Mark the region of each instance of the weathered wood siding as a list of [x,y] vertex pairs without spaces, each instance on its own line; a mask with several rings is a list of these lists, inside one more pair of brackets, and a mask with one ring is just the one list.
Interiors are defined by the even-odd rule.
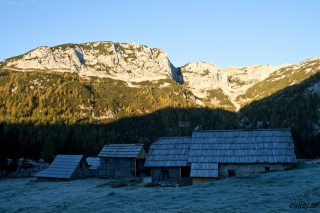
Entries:
[[[117,178],[128,177],[133,177],[135,174],[135,158],[108,158],[101,157],[100,160],[100,175],[103,177],[113,177]],[[106,161],[107,158],[107,162]]]
[[81,179],[83,179],[90,175],[89,174],[88,172],[89,168],[84,161],[81,161],[82,165],[81,169],[80,167],[80,163],[78,164],[71,177],[70,180]]
[[289,163],[285,164],[278,163],[276,164],[264,163],[258,164],[260,163],[250,164],[245,164],[247,163],[239,164],[227,164],[221,163],[219,164],[218,165],[218,174],[220,179],[227,178],[228,176],[228,171],[231,170],[236,170],[236,176],[243,176],[258,173],[265,172],[267,166],[268,168],[269,166],[269,171],[279,171],[284,170],[293,166],[294,165]]
[[[162,167],[158,168],[153,168],[151,169],[152,183],[155,184],[167,184],[171,185],[180,184],[180,172],[179,167]],[[169,172],[169,178],[163,178],[162,170],[168,170]]]
[[99,177],[100,175],[100,168],[98,169],[89,169],[89,174],[88,172],[89,176],[90,177]]
[[137,157],[135,158],[140,159],[146,159],[147,157],[147,153],[143,147],[142,148]]

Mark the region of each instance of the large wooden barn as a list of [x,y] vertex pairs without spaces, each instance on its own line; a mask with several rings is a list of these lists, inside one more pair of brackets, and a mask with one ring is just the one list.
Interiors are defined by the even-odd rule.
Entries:
[[57,155],[53,162],[51,164],[48,168],[39,172],[35,174],[35,177],[37,177],[37,181],[66,181],[78,179],[82,179],[87,177],[89,167],[83,155]]
[[142,144],[108,144],[110,145],[105,145],[98,156],[100,159],[100,177],[113,177],[117,178],[139,176],[145,174],[144,164],[146,160],[147,154]]
[[281,170],[292,167],[296,161],[296,157],[294,153],[294,145],[290,129],[270,129],[266,130],[237,130],[215,131],[196,131],[192,133],[192,137],[159,138],[150,148],[145,166],[151,169],[152,181],[155,184],[164,184],[173,185],[178,184],[182,186],[186,185],[202,183],[214,179],[245,175],[268,171]]

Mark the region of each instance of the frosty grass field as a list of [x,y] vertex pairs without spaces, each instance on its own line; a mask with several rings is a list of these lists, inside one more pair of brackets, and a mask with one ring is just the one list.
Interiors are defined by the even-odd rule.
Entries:
[[36,182],[36,178],[6,179],[0,179],[0,212],[282,212],[286,211],[295,212],[320,212],[320,163],[309,162],[298,164],[298,168],[285,171],[263,173],[242,178],[238,177],[215,181],[211,181],[203,184],[183,187],[143,187],[146,183],[151,181],[150,177],[143,178],[143,182],[118,188],[113,188],[109,185],[121,181],[113,179],[88,179],[65,182]]

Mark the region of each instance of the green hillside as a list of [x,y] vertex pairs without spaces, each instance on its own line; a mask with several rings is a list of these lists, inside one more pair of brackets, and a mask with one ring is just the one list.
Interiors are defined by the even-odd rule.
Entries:
[[0,102],[0,121],[1,125],[0,132],[0,155],[2,159],[24,157],[38,159],[42,157],[49,159],[54,155],[60,153],[84,154],[88,156],[96,156],[105,143],[145,143],[147,147],[159,137],[164,136],[184,136],[191,135],[191,131],[195,128],[204,129],[233,129],[238,128],[238,123],[234,118],[234,114],[220,109],[199,108],[192,100],[185,98],[184,94],[192,95],[192,93],[177,83],[169,79],[165,79],[154,82],[145,82],[135,83],[134,87],[128,87],[126,82],[103,78],[81,79],[77,74],[45,72],[14,72],[6,70],[0,72],[0,89],[1,93]]

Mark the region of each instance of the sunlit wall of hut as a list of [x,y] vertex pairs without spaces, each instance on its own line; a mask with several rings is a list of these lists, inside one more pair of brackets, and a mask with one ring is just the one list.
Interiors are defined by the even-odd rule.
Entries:
[[89,166],[88,175],[90,177],[99,177],[100,175],[100,158],[98,157],[88,157],[86,160]]
[[147,154],[142,144],[108,144],[110,145],[105,145],[98,156],[100,159],[100,177],[113,177],[117,178],[126,177],[140,176],[144,176],[146,172],[144,165],[147,155]]
[[[160,178],[163,177],[169,179],[174,178],[176,183],[183,185],[181,181],[182,173],[177,177],[175,173],[171,174],[164,170],[171,168],[171,163],[172,159],[185,159],[174,153],[188,153],[187,159],[184,162],[186,172],[190,167],[190,172],[189,177],[192,178],[191,184],[196,184],[205,182],[209,180],[237,176],[242,176],[256,173],[287,169],[293,166],[296,161],[296,157],[294,153],[294,145],[291,134],[290,129],[269,129],[267,130],[238,130],[216,131],[195,131],[190,139],[185,138],[185,144],[189,141],[189,145],[184,150],[180,147],[176,145],[181,138],[160,138],[151,146],[145,167],[151,167],[151,171],[153,183],[167,183]],[[160,169],[162,171],[162,175],[156,172]],[[174,149],[175,146],[176,151],[171,151],[168,149]],[[171,148],[169,144],[172,144]]]
[[46,181],[51,181],[55,182],[60,181],[68,181],[78,179],[82,179],[87,177],[89,167],[83,155],[57,155],[53,162],[51,164],[48,168],[37,173],[33,176],[37,177],[37,181],[41,182]]

